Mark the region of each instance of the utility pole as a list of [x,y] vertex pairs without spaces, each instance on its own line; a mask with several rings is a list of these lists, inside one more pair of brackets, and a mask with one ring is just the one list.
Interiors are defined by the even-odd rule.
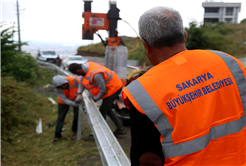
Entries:
[[21,51],[21,43],[20,30],[20,25],[19,12],[19,7],[18,0],[16,1],[17,3],[17,16],[18,30],[18,46],[20,53]]

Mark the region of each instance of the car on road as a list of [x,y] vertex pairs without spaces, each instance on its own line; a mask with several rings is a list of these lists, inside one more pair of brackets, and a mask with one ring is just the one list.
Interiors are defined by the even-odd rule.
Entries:
[[55,61],[59,55],[58,54],[55,50],[47,49],[42,49],[38,50],[38,55],[37,59],[43,61],[48,62],[55,63]]
[[61,63],[61,68],[66,69],[64,70],[68,70],[69,65],[73,63],[76,63],[81,64],[86,61],[89,61],[82,56],[80,55],[75,55],[73,56],[69,56],[63,59]]

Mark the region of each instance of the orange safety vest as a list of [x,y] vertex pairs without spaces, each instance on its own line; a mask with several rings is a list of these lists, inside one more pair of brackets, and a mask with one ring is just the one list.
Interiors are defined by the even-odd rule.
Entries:
[[[76,92],[77,94],[77,90],[79,82],[79,77],[69,76],[65,76],[69,82],[69,89],[66,89],[62,91],[63,94],[71,100],[75,100],[75,99],[77,95]],[[58,103],[63,104],[65,104],[61,99],[59,95],[58,97]]]
[[246,84],[245,79],[246,75],[245,68],[237,59],[224,53],[219,51],[197,50],[186,50],[177,54],[152,68],[142,76],[128,85],[123,91],[122,96],[127,108],[127,97],[137,110],[143,114],[146,114],[153,122],[161,134],[160,139],[165,160],[165,166],[176,165],[246,165]]
[[99,64],[92,62],[87,62],[89,63],[89,67],[87,72],[85,76],[83,78],[82,83],[87,90],[89,90],[95,97],[99,93],[99,89],[96,83],[93,78],[94,78],[94,75],[98,73],[102,73],[104,76],[105,83],[106,85],[107,91],[103,97],[101,98],[103,99],[109,96],[110,96],[116,92],[121,88],[123,87],[122,82],[115,72]]

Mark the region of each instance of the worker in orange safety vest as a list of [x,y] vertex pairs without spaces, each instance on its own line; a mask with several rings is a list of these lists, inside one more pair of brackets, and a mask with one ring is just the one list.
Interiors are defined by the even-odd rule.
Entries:
[[[73,73],[78,75],[83,76],[82,83],[80,86],[83,85],[80,92],[79,90],[78,92],[78,96],[76,100],[80,100],[82,97],[81,95],[84,89],[87,89],[90,93],[93,100],[96,101],[102,99],[102,103],[99,110],[105,120],[107,115],[110,117],[115,124],[117,128],[114,132],[115,137],[116,136],[125,135],[126,131],[122,124],[122,123],[113,110],[112,111],[114,101],[118,98],[121,92],[123,84],[121,80],[114,71],[112,71],[109,69],[97,63],[93,62],[87,62],[87,61],[80,64],[78,64],[74,63],[69,65],[69,71]],[[93,139],[93,135],[91,133],[88,138],[87,136],[84,140],[88,140]]]
[[77,98],[78,84],[81,82],[82,78],[82,77],[73,76],[69,76],[57,75],[53,77],[53,86],[56,88],[58,96],[58,115],[56,125],[55,134],[55,138],[53,142],[53,143],[57,143],[62,137],[61,133],[65,118],[70,106],[74,107],[73,108],[74,115],[73,119],[72,130],[75,134],[77,132],[78,118],[78,103],[75,102],[76,96]]
[[145,12],[139,19],[139,32],[147,57],[154,66],[143,75],[123,89],[122,95],[124,103],[130,111],[132,144],[130,156],[132,165],[163,165],[168,166],[175,165],[207,165],[211,166],[216,165],[246,165],[246,73],[245,68],[239,60],[221,51],[209,50],[187,50],[185,44],[187,39],[187,35],[183,28],[183,23],[180,15],[177,11],[167,7],[155,7]]

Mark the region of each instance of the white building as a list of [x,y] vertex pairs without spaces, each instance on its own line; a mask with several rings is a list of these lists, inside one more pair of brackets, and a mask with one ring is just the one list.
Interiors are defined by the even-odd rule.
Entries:
[[237,23],[238,19],[238,14],[240,11],[241,7],[241,3],[233,3],[215,2],[204,2],[203,1],[202,6],[205,10],[204,11],[204,23],[207,22],[213,23],[220,22],[233,23]]

